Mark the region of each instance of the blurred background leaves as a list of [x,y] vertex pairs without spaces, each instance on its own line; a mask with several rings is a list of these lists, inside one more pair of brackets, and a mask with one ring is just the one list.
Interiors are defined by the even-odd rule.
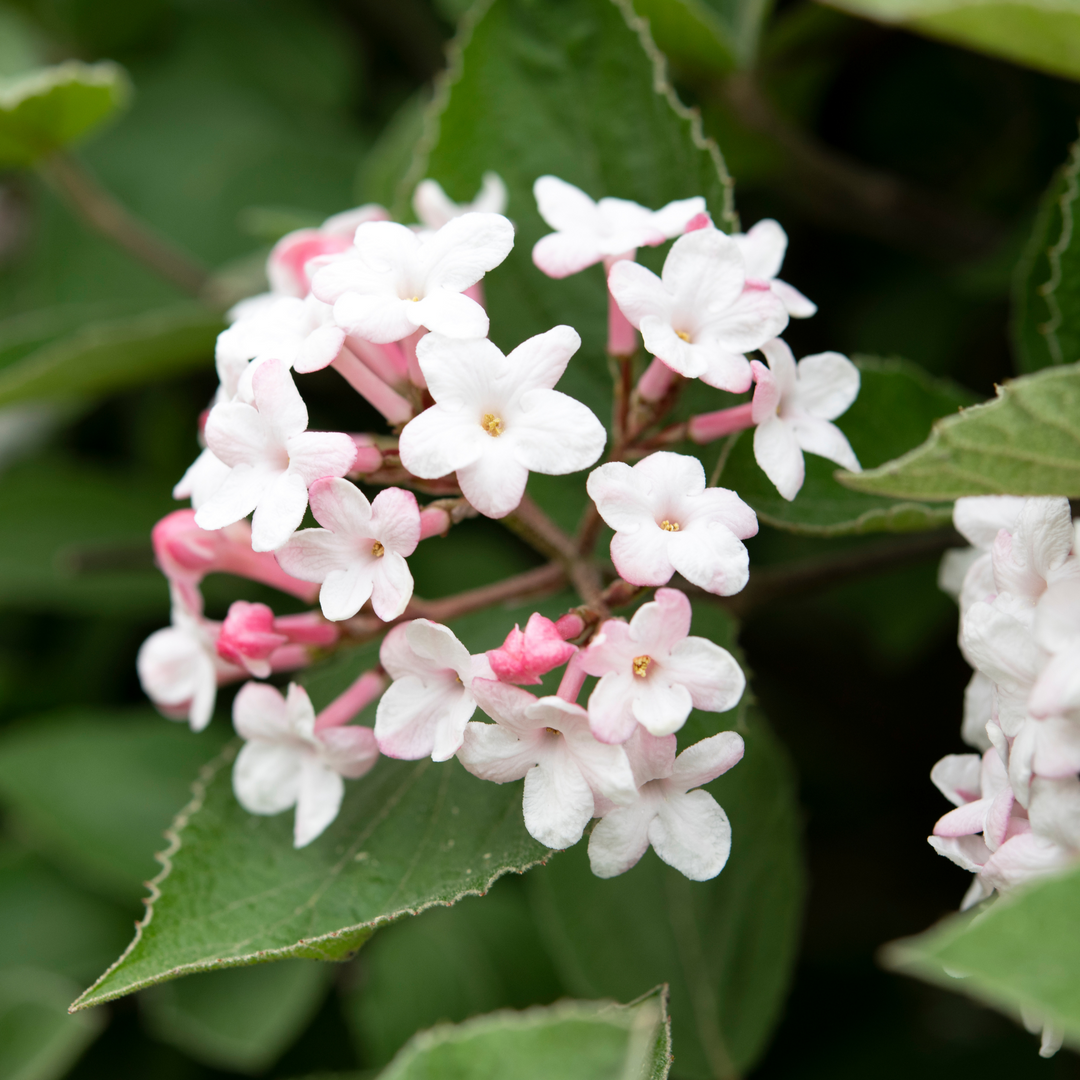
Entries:
[[[147,530],[172,505],[168,491],[195,454],[194,423],[214,389],[210,347],[222,304],[261,287],[260,262],[278,234],[364,200],[400,201],[433,80],[464,4],[456,0],[296,0],[21,0],[0,5],[0,76],[6,81],[44,63],[117,61],[131,74],[131,107],[75,152],[91,176],[209,276],[209,306],[199,306],[84,225],[36,172],[0,172],[0,690],[1,920],[0,1073],[25,1077],[299,1075],[381,1068],[418,1027],[573,994],[640,994],[568,971],[565,952],[552,951],[550,907],[537,914],[543,878],[501,881],[488,898],[429,912],[379,933],[354,962],[295,977],[304,961],[197,977],[254,981],[249,990],[184,982],[74,1018],[62,1007],[123,949],[167,821],[186,802],[189,780],[229,734],[220,718],[200,739],[146,711],[132,669],[138,643],[168,617],[165,584],[152,568]],[[792,237],[784,274],[821,307],[787,334],[797,355],[828,349],[900,358],[953,383],[951,404],[990,396],[995,382],[1047,364],[1033,335],[1046,246],[1058,236],[1065,174],[1039,203],[1075,137],[1080,100],[1067,13],[1010,5],[859,5],[858,17],[804,0],[636,0],[671,62],[676,88],[722,147],[743,224],[776,215]],[[956,751],[965,668],[955,649],[955,612],[934,586],[936,554],[929,551],[869,578],[838,579],[830,588],[768,596],[746,612],[742,639],[760,701],[798,773],[810,884],[798,971],[777,1037],[753,1075],[764,1078],[898,1076],[1077,1076],[1070,1054],[1043,1063],[1022,1031],[963,998],[880,972],[872,958],[883,941],[918,932],[958,903],[965,877],[926,848],[924,835],[943,808],[926,775],[941,754]],[[460,584],[440,580],[437,560],[415,566],[419,592],[433,596],[533,565],[533,554],[488,522],[474,522],[440,543],[460,567]],[[880,538],[799,536],[766,526],[749,547],[759,570],[824,557],[855,561]],[[344,413],[331,381],[312,378],[310,404],[318,426],[372,427],[376,420],[358,407]],[[260,993],[291,1003],[268,1044],[265,1012]],[[675,1075],[721,1075],[678,1050]],[[218,615],[238,591],[209,582],[208,608]],[[223,1038],[215,1001],[235,1004]],[[1010,338],[1010,296],[1018,263],[1015,329]],[[533,212],[528,202],[508,211],[525,222]],[[661,870],[649,854],[642,879]]]

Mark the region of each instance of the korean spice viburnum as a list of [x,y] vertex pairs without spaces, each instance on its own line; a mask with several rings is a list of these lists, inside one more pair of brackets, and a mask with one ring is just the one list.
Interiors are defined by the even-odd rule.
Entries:
[[445,761],[454,756],[462,742],[466,725],[477,707],[472,688],[474,678],[493,678],[494,674],[485,655],[471,656],[449,628],[425,619],[419,619],[395,627],[384,638],[380,651],[380,663],[394,681],[379,702],[376,716],[375,733],[381,753],[394,758],[417,759],[429,756],[436,761]]
[[598,741],[591,732],[585,709],[557,697],[540,698],[505,683],[479,678],[472,685],[477,702],[496,724],[469,722],[458,757],[467,770],[483,779],[504,783],[524,777],[523,809],[526,827],[533,837],[550,848],[563,849],[577,843],[594,814],[594,796],[601,796],[616,804],[630,802],[637,794],[630,763],[623,748]]
[[748,579],[749,558],[742,540],[757,535],[758,525],[755,512],[733,492],[720,488],[707,488],[704,470],[698,458],[664,451],[647,456],[632,467],[622,462],[609,462],[591,472],[586,487],[605,523],[616,531],[610,546],[612,560],[619,575],[633,584],[644,586],[665,585],[676,571],[693,584],[714,594],[727,596],[742,590]]
[[418,342],[417,357],[435,404],[407,424],[399,439],[401,464],[417,477],[433,479],[455,472],[463,494],[478,511],[491,518],[502,518],[521,503],[530,470],[555,476],[579,471],[594,463],[606,443],[606,430],[592,412],[580,402],[553,389],[580,345],[579,335],[569,326],[558,326],[524,342],[506,356],[487,339],[460,341],[430,333]]
[[319,596],[323,613],[330,621],[352,618],[370,598],[375,615],[387,622],[402,615],[413,593],[413,580],[405,559],[415,551],[421,535],[420,514],[415,495],[399,488],[386,488],[371,501],[354,485],[345,479],[331,477],[317,480],[308,491],[312,513],[322,528],[299,530],[276,553],[281,567],[294,577],[323,584]]
[[641,606],[628,623],[620,619],[607,619],[578,659],[585,672],[600,678],[588,701],[589,722],[598,739],[617,744],[628,740],[639,723],[652,735],[669,735],[682,727],[693,708],[721,713],[736,706],[745,688],[745,675],[731,654],[706,638],[690,637],[691,606],[685,595],[675,589],[657,589],[654,600]]
[[467,213],[451,219],[436,231],[421,235],[402,225],[390,222],[368,222],[357,229],[353,248],[318,270],[312,280],[312,293],[321,300],[334,305],[334,318],[341,328],[374,343],[398,342],[422,328],[456,338],[481,338],[488,333],[488,317],[483,307],[463,293],[504,260],[513,246],[514,230],[509,220],[496,213]]
[[505,183],[497,173],[489,171],[483,174],[481,187],[472,203],[458,204],[449,198],[440,184],[432,179],[425,179],[418,184],[413,194],[412,205],[417,218],[427,230],[437,230],[454,218],[470,212],[500,214],[506,210],[508,195]]
[[233,789],[241,805],[253,814],[274,815],[295,806],[294,844],[298,848],[307,845],[325,830],[338,814],[344,794],[344,778],[359,778],[371,770],[379,755],[372,729],[356,725],[326,727],[319,731],[310,698],[303,688],[290,683],[286,697],[273,686],[249,682],[237,694],[232,712],[236,732],[246,740],[233,766]]
[[588,851],[592,870],[598,877],[609,878],[624,873],[637,863],[650,845],[661,859],[692,880],[703,881],[717,876],[726,864],[731,848],[731,827],[727,814],[702,786],[725,773],[742,759],[745,747],[741,736],[730,730],[702,740],[676,756],[675,736],[657,738],[644,732],[636,733],[626,745],[639,787],[635,799],[623,806],[603,800],[598,808],[602,818],[590,836]]
[[772,292],[779,298],[790,316],[796,318],[806,318],[815,314],[818,308],[793,286],[777,278],[787,250],[788,238],[783,228],[774,219],[765,219],[758,222],[746,233],[737,233],[732,236],[743,256],[747,279],[754,282],[767,284]]
[[308,489],[319,477],[344,475],[357,459],[356,443],[345,433],[307,432],[308,411],[286,367],[280,360],[269,360],[260,366],[252,378],[254,404],[237,401],[219,403],[210,411],[205,430],[208,447],[231,471],[211,498],[199,507],[195,523],[206,529],[221,529],[252,513],[252,546],[255,551],[270,551],[282,546],[301,523],[308,501]]
[[710,226],[681,236],[671,247],[660,277],[636,262],[625,260],[615,263],[608,276],[609,290],[631,325],[640,330],[646,350],[674,372],[727,391],[742,392],[751,386],[751,369],[745,353],[758,348],[783,331],[789,321],[786,307],[767,285],[748,284],[743,255],[735,240]]

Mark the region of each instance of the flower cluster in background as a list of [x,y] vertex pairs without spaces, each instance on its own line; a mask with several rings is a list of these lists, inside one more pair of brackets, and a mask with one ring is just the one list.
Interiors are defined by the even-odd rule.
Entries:
[[[524,779],[523,814],[529,834],[553,849],[574,845],[595,817],[588,853],[595,873],[608,878],[631,868],[649,847],[692,880],[719,874],[729,856],[731,832],[726,814],[702,786],[733,767],[744,753],[742,737],[728,730],[677,752],[677,734],[693,710],[728,712],[744,695],[745,676],[730,652],[690,632],[691,604],[684,592],[665,587],[677,572],[693,587],[724,597],[748,583],[746,540],[757,532],[756,514],[733,491],[709,486],[698,458],[649,447],[642,436],[663,420],[681,380],[694,379],[750,400],[689,420],[682,433],[699,445],[753,427],[756,460],[787,500],[802,487],[806,450],[856,470],[859,462],[834,421],[859,393],[858,370],[838,353],[795,359],[779,337],[791,317],[811,316],[815,305],[778,277],[788,240],[773,220],[733,237],[715,229],[700,197],[652,210],[621,199],[594,200],[555,176],[536,180],[538,210],[554,231],[535,244],[533,262],[555,279],[603,262],[609,285],[609,355],[629,373],[640,339],[652,360],[638,378],[613,438],[589,408],[555,388],[582,343],[572,326],[558,325],[505,353],[489,340],[482,278],[505,260],[515,240],[502,180],[489,173],[474,204],[459,207],[430,179],[414,193],[418,227],[394,223],[380,206],[358,208],[282,238],[268,257],[269,292],[237,304],[217,346],[218,390],[201,426],[202,452],[174,490],[192,506],[167,516],[154,530],[155,553],[172,589],[173,624],[148,638],[137,660],[142,687],[164,713],[201,729],[211,718],[218,685],[297,670],[325,651],[383,634],[379,662],[317,716],[304,689],[247,681],[234,700],[234,727],[246,742],[233,767],[235,796],[253,814],[275,814],[295,806],[295,844],[308,845],[336,818],[348,779],[361,778],[379,757],[457,759],[475,776],[498,783]],[[611,616],[597,575],[576,583],[585,603],[554,622],[537,613],[485,654],[472,655],[447,626],[416,615],[408,559],[421,544],[475,513],[559,532],[525,494],[529,474],[568,475],[595,466],[608,446],[608,458],[587,476],[593,543],[602,521],[614,531],[609,554],[630,602],[645,587],[659,588],[628,620]],[[393,434],[312,431],[297,378],[330,366],[384,417]],[[222,623],[204,617],[200,581],[210,572],[238,573],[320,606],[300,615],[278,616],[266,605],[236,601]],[[673,241],[659,278],[634,260],[637,248]],[[561,667],[557,691],[538,696],[525,689]],[[377,699],[373,730],[350,722]],[[309,509],[319,528],[300,528]]]

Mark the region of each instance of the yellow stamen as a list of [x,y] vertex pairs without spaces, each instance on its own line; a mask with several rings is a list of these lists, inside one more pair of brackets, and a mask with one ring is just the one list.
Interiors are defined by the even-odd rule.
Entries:
[[415,296],[411,298],[412,303],[413,302],[419,302],[420,298],[417,296]]
[[677,336],[684,341],[689,343],[691,340],[690,336],[688,333],[681,331],[676,331]]
[[378,558],[383,556],[385,552],[384,545],[378,541],[374,541],[372,548],[372,555]]
[[636,677],[645,678],[647,675],[649,667],[653,661],[650,655],[641,655],[633,659],[633,672]]
[[483,417],[481,426],[491,437],[499,437],[503,431],[502,422],[501,418],[491,413],[486,413]]
[[665,531],[672,532],[676,532],[680,531],[680,525],[676,522],[672,522],[665,518],[660,524],[660,528]]

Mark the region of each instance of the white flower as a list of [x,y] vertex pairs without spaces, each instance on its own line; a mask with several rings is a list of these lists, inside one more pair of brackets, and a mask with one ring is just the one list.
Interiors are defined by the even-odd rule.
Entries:
[[804,451],[820,455],[852,471],[860,471],[861,467],[846,437],[831,421],[843,414],[858,396],[860,381],[858,369],[843,355],[831,352],[805,357],[796,365],[791,349],[782,341],[777,339],[760,346],[770,367],[753,360],[751,365],[757,384],[753,398],[754,452],[758,463],[784,499],[793,500],[802,486],[805,475]]
[[213,712],[218,685],[245,677],[244,669],[227,662],[217,655],[216,642],[222,625],[206,619],[188,607],[181,590],[174,586],[170,588],[172,599],[171,626],[152,633],[139,649],[136,662],[137,673],[144,692],[165,715],[172,719],[187,719],[193,731],[202,731],[209,723]]
[[198,510],[214,496],[231,474],[231,468],[215,456],[209,448],[204,448],[200,454],[173,488],[172,494],[175,499],[190,499],[192,508]]
[[437,181],[428,178],[420,182],[414,192],[412,203],[415,214],[424,227],[429,230],[437,230],[454,218],[470,212],[501,214],[505,211],[508,199],[506,185],[497,173],[490,171],[483,173],[481,188],[473,202],[466,204],[457,204],[450,199]]
[[781,300],[790,316],[797,318],[806,318],[815,314],[818,308],[794,287],[777,278],[786,253],[788,238],[782,227],[774,219],[762,219],[746,233],[732,234],[744,258],[747,277],[752,280],[768,283],[773,293]]
[[979,496],[956,499],[953,512],[953,523],[957,531],[970,543],[971,547],[952,549],[945,552],[938,573],[938,587],[959,601],[962,613],[974,602],[984,600],[995,591],[990,554],[990,550],[1001,529],[1013,530],[1027,501],[1024,497],[1008,496]]
[[356,443],[345,433],[307,432],[308,412],[285,365],[279,359],[264,362],[253,375],[254,406],[238,401],[217,404],[211,411],[206,424],[206,440],[213,454],[232,469],[227,479],[197,512],[196,523],[203,529],[220,529],[254,512],[252,524],[252,547],[256,552],[280,548],[300,524],[307,505],[309,485],[322,476],[344,476],[356,459]]
[[286,698],[273,686],[249,682],[237,694],[232,712],[235,729],[246,741],[235,760],[232,779],[235,797],[250,814],[275,815],[295,805],[294,847],[304,847],[321,834],[336,819],[344,794],[344,778],[356,779],[370,771],[379,756],[371,728],[349,725],[316,731],[314,710],[306,690],[291,682]]
[[576,844],[594,813],[594,792],[617,803],[630,801],[636,794],[633,774],[624,749],[598,742],[590,731],[586,710],[556,697],[537,698],[516,686],[478,678],[473,686],[478,703],[497,723],[468,723],[458,758],[467,770],[479,777],[502,784],[525,777],[523,801],[524,822],[531,836],[552,849],[564,849]]
[[463,494],[478,511],[492,518],[501,518],[517,508],[524,493],[529,471],[561,476],[590,466],[601,453],[607,437],[603,426],[586,406],[553,389],[581,341],[570,326],[558,326],[523,343],[506,356],[489,340],[456,341],[433,333],[422,338],[417,347],[418,361],[435,404],[410,422],[401,433],[398,447],[403,466],[416,476],[432,480],[456,471]]
[[665,585],[676,571],[693,584],[717,595],[731,595],[742,589],[748,580],[748,555],[742,540],[758,533],[756,514],[732,490],[706,487],[705,471],[697,458],[661,450],[645,458],[632,467],[622,462],[608,462],[591,472],[586,487],[604,521],[617,532],[611,542],[611,557],[620,576],[634,585]]
[[604,198],[596,202],[578,188],[553,176],[542,176],[536,180],[533,189],[541,218],[556,231],[540,239],[533,248],[532,258],[536,266],[552,278],[562,278],[608,258],[632,254],[639,246],[654,246],[682,233],[692,218],[705,212],[705,201],[701,196],[670,203],[657,212],[630,201],[616,198]]
[[652,742],[666,744],[652,755],[651,768],[635,771],[642,783],[637,798],[631,805],[605,807],[602,819],[591,834],[588,851],[593,874],[603,878],[615,877],[635,866],[650,844],[660,858],[693,881],[703,881],[716,877],[727,863],[731,844],[731,827],[726,813],[702,786],[729,770],[743,758],[744,742],[736,732],[723,732],[690,746],[675,758],[674,736]]
[[735,240],[714,228],[705,228],[683,235],[671,247],[660,278],[638,263],[625,260],[613,264],[607,281],[613,297],[630,323],[641,331],[645,348],[668,367],[688,378],[700,378],[708,384],[731,392],[744,392],[751,385],[751,371],[744,353],[758,348],[784,330],[789,320],[784,304],[766,287],[747,287],[743,257]]
[[1037,605],[1033,630],[1036,641],[1050,656],[1050,660],[1040,673],[1031,694],[1029,709],[1032,716],[1040,718],[1059,716],[1080,720],[1080,579],[1073,577],[1055,581],[1049,586]]
[[689,636],[692,606],[684,594],[675,589],[657,589],[654,600],[639,607],[629,624],[620,619],[605,620],[587,648],[578,654],[582,668],[590,675],[601,676],[587,703],[592,731],[605,742],[621,743],[631,736],[639,723],[653,735],[667,735],[681,729],[693,707],[721,713],[737,705],[745,687],[745,675],[730,653],[707,639]]
[[311,290],[320,300],[334,304],[334,318],[348,332],[378,344],[402,340],[422,327],[453,337],[469,338],[486,336],[489,320],[482,306],[462,293],[504,260],[514,244],[513,225],[499,214],[469,213],[454,218],[436,232],[420,235],[405,226],[389,222],[370,222],[356,229],[355,248],[315,272]]
[[379,701],[376,717],[375,733],[381,753],[394,758],[417,759],[430,755],[434,761],[444,761],[454,756],[461,745],[466,725],[476,708],[472,687],[474,678],[495,678],[485,655],[472,656],[448,628],[423,618],[395,626],[387,635],[380,649],[380,663],[394,681]]
[[342,478],[327,478],[316,481],[308,492],[312,513],[323,528],[299,530],[277,553],[278,562],[286,572],[302,580],[321,582],[320,603],[325,618],[335,621],[353,617],[370,597],[376,616],[388,622],[402,615],[413,593],[413,580],[404,556],[412,555],[420,539],[420,514],[414,494],[399,488],[388,488],[377,494],[372,504],[354,484]]

